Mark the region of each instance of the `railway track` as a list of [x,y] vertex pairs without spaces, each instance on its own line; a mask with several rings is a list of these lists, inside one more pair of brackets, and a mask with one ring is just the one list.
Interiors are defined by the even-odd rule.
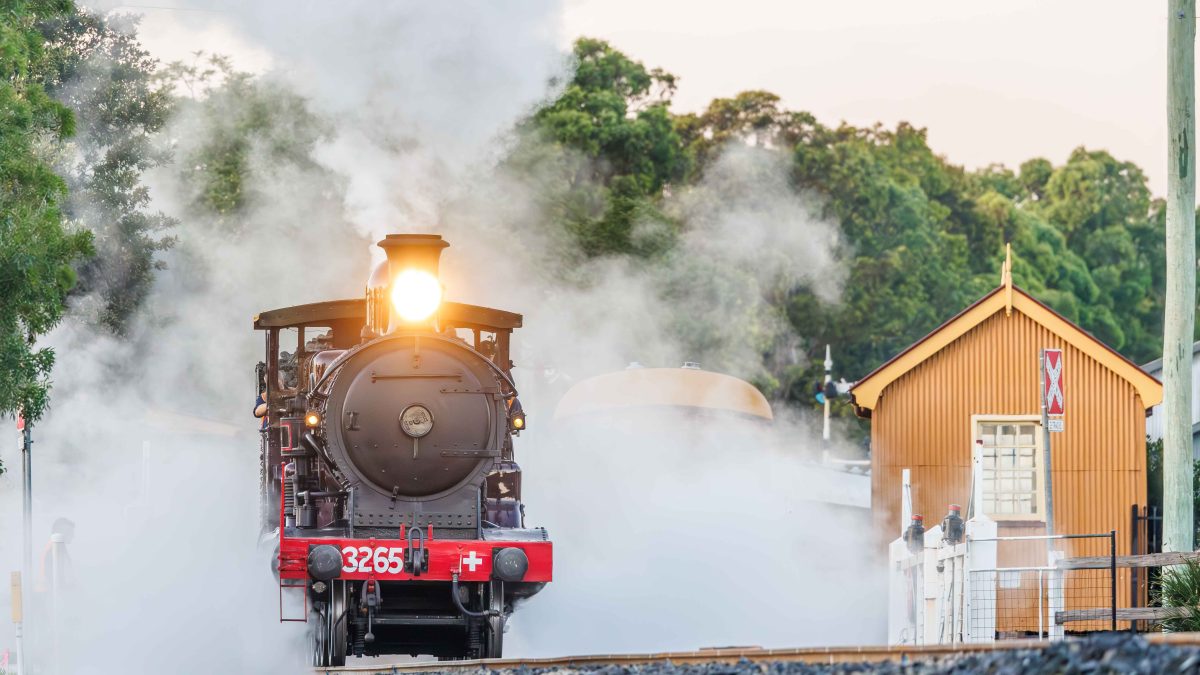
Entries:
[[[388,675],[476,671],[480,670],[501,671],[515,670],[523,667],[531,669],[575,669],[583,667],[630,666],[667,662],[679,665],[723,663],[737,663],[745,659],[754,662],[794,662],[820,664],[902,661],[912,662],[971,653],[1047,648],[1051,641],[1027,640],[1008,640],[985,644],[914,646],[865,646],[798,648],[789,649],[735,648],[704,649],[696,651],[634,654],[616,654],[539,658],[490,659],[457,661],[415,661],[383,665],[377,664],[313,669],[317,673],[360,673],[374,675]],[[1184,646],[1200,646],[1200,633],[1150,634],[1144,637],[1151,643]]]

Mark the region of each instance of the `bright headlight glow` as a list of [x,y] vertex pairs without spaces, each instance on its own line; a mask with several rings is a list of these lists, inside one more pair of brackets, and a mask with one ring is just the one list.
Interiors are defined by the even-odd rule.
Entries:
[[394,308],[402,320],[409,322],[417,322],[426,320],[436,311],[441,301],[442,291],[439,280],[427,272],[410,269],[402,272],[395,278],[392,288],[392,300]]

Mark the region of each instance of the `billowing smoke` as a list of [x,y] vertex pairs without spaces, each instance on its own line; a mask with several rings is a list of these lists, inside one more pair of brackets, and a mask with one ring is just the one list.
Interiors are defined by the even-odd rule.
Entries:
[[[562,243],[553,232],[534,234],[522,231],[512,198],[494,219],[517,218],[508,228],[485,227],[489,219],[468,207],[449,220],[453,245],[446,255],[447,284],[461,283],[472,289],[466,297],[524,311],[527,325],[520,331],[517,376],[531,427],[518,442],[518,458],[524,468],[528,523],[548,526],[556,545],[556,581],[518,611],[509,635],[510,652],[537,655],[690,649],[708,646],[870,643],[882,640],[882,617],[874,609],[882,592],[879,562],[872,555],[865,511],[840,505],[865,502],[866,479],[817,466],[820,443],[814,419],[782,409],[770,430],[732,420],[670,414],[614,414],[598,418],[553,419],[561,390],[591,375],[618,370],[630,364],[676,367],[686,360],[749,378],[761,372],[764,350],[801,340],[767,301],[773,293],[803,283],[831,302],[840,292],[838,228],[820,216],[820,201],[791,187],[786,155],[774,150],[732,144],[695,186],[670,198],[665,208],[686,225],[679,241],[666,258],[649,265],[626,259],[573,260],[570,272],[553,271],[564,283],[544,278]],[[501,191],[536,205],[537,194],[504,181]],[[509,261],[495,261],[506,236],[519,242]],[[475,288],[470,270],[489,269],[486,287]]]
[[315,150],[315,158],[347,179],[344,195],[348,215],[374,236],[401,228],[428,228],[437,222],[441,204],[461,194],[494,163],[514,122],[554,95],[553,81],[563,82],[569,62],[560,47],[561,1],[537,0],[501,7],[483,0],[449,3],[351,1],[334,3],[314,2],[207,0],[198,4],[247,42],[267,49],[274,57],[278,74],[335,124],[334,133]]
[[[527,326],[517,334],[518,385],[524,387],[532,428],[519,441],[530,524],[546,524],[558,543],[557,581],[521,609],[512,623],[509,654],[676,648],[735,643],[799,644],[879,640],[868,538],[834,510],[803,498],[824,478],[806,461],[816,447],[805,423],[785,423],[767,442],[689,423],[690,432],[549,435],[555,397],[546,393],[546,374],[567,383],[629,363],[674,366],[686,359],[748,378],[759,372],[764,349],[800,340],[764,298],[795,283],[810,284],[827,301],[839,294],[837,227],[817,217],[817,201],[790,188],[784,156],[762,148],[729,147],[697,187],[673,196],[667,207],[684,225],[682,238],[668,258],[650,263],[621,259],[584,260],[563,235],[544,225],[544,182],[499,167],[520,118],[551,97],[570,72],[562,50],[558,3],[240,3],[212,0],[196,21],[220,22],[271,53],[275,67],[263,85],[299,94],[323,125],[296,145],[286,116],[247,150],[245,201],[231,216],[198,215],[196,167],[182,165],[236,122],[242,101],[230,97],[220,115],[185,105],[163,140],[174,144],[178,163],[150,175],[154,206],[181,219],[178,243],[127,340],[106,339],[80,321],[69,321],[47,341],[58,349],[53,410],[36,431],[36,545],[40,549],[53,519],[64,515],[78,524],[71,550],[77,593],[57,639],[66,672],[290,672],[306,658],[299,625],[278,625],[278,593],[257,538],[258,437],[250,412],[262,342],[249,320],[260,309],[359,295],[371,262],[371,243],[389,231],[438,231],[451,239],[443,270],[450,298],[524,312]],[[19,530],[16,471],[0,477],[4,564],[17,569]],[[9,468],[20,463],[8,443],[1,450]]]
[[852,503],[862,496],[861,478],[808,464],[804,450],[819,441],[801,427],[779,420],[770,432],[743,421],[660,412],[651,417],[621,412],[590,420],[555,420],[551,443],[539,442],[526,455],[529,516],[549,527],[556,545],[556,582],[520,609],[509,636],[510,645],[521,654],[652,652],[726,646],[790,646],[879,642],[883,626],[876,610],[882,589],[873,568],[862,510],[828,502]]

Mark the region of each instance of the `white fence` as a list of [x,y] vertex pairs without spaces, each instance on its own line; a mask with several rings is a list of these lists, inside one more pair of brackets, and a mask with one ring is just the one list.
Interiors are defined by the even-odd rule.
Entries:
[[[907,543],[900,539],[893,541],[889,548],[889,622],[888,635],[890,644],[948,644],[972,641],[971,634],[993,635],[994,626],[989,632],[985,608],[975,609],[969,599],[975,594],[967,589],[970,584],[983,580],[972,572],[996,568],[995,541],[982,542],[973,546],[968,543],[948,544],[942,541],[942,527],[936,526],[924,532],[924,547],[915,554],[909,551]],[[996,524],[988,518],[970,519],[965,525],[968,538],[995,540]]]
[[[1117,622],[1117,585],[1115,581],[1115,534],[998,537],[996,524],[984,516],[967,521],[965,542],[957,544],[943,543],[940,525],[925,532],[923,547],[914,554],[900,538],[889,547],[889,644],[933,644],[984,643],[1007,637],[1062,639],[1067,622],[1074,621],[1073,630],[1114,630]],[[1066,544],[1068,539],[1077,548],[1088,546],[1109,550],[1113,564],[1085,569],[1065,564],[1060,547]],[[1045,560],[1045,564],[999,566],[997,550],[1005,546],[1005,560]]]

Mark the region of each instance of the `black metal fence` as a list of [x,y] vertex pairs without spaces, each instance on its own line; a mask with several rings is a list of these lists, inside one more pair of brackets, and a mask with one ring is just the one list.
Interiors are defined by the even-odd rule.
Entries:
[[[1130,549],[1131,555],[1146,555],[1162,552],[1162,515],[1158,506],[1140,506],[1135,504],[1131,506]],[[1148,607],[1153,605],[1153,599],[1158,595],[1161,567],[1142,568],[1132,567],[1130,571],[1130,607]],[[1136,631],[1146,631],[1153,629],[1153,623],[1148,621],[1130,621],[1130,629]]]

